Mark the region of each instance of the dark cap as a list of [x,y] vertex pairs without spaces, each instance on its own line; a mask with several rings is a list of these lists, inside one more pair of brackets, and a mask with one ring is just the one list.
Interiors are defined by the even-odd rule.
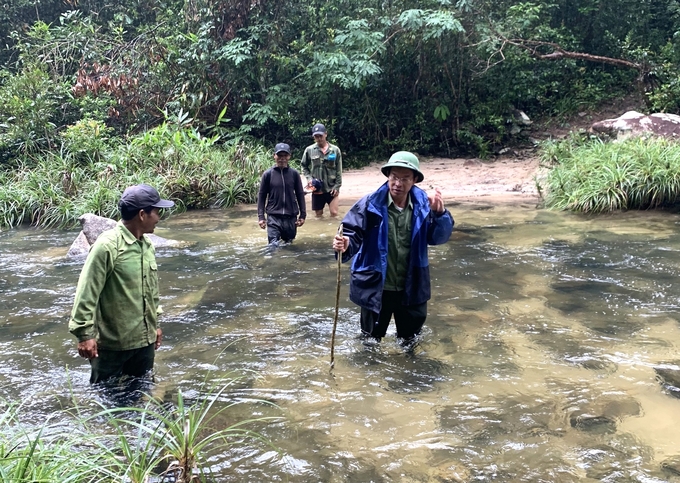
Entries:
[[318,134],[325,134],[327,133],[326,129],[324,125],[320,123],[318,123],[313,126],[312,131],[312,136],[314,136]]
[[275,147],[275,154],[279,154],[280,152],[284,152],[290,155],[291,153],[290,147],[288,144],[284,143],[277,143]]
[[321,191],[323,187],[323,182],[322,184],[321,180],[315,178],[313,179],[312,179],[311,183],[315,191]]
[[142,209],[150,207],[163,208],[170,208],[174,206],[174,202],[167,200],[161,199],[157,190],[149,185],[144,184],[140,184],[126,188],[119,202],[119,208],[125,208],[129,210]]

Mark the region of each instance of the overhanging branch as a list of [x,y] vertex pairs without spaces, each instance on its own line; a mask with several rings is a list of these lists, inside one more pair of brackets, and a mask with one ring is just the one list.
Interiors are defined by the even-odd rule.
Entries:
[[[522,39],[506,39],[501,37],[505,43],[521,48],[531,53],[531,55],[539,59],[546,60],[559,60],[565,58],[590,61],[634,69],[642,73],[645,73],[645,68],[642,64],[622,59],[601,56],[579,52],[567,51],[555,43]],[[553,51],[548,53],[543,53],[538,49],[543,47],[549,47]]]

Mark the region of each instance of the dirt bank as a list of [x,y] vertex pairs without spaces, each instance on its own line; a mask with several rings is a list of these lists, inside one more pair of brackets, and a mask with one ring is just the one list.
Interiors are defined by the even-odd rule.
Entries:
[[[426,179],[418,185],[428,191],[437,188],[441,191],[446,202],[473,202],[498,204],[538,202],[539,200],[534,180],[535,175],[540,175],[539,160],[536,156],[522,157],[500,157],[487,161],[476,159],[421,158],[421,169]],[[344,171],[340,202],[342,206],[351,204],[364,195],[378,188],[386,179],[380,171],[380,166],[384,163],[375,163],[362,169]]]

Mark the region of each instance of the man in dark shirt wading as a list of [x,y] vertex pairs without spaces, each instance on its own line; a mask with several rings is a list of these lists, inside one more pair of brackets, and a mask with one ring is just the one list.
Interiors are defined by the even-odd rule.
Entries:
[[78,339],[78,352],[80,356],[88,359],[91,366],[91,383],[96,383],[124,375],[139,377],[146,375],[153,369],[155,352],[161,345],[162,333],[158,323],[158,316],[162,311],[159,302],[158,276],[154,247],[145,234],[152,233],[160,218],[159,209],[174,207],[174,202],[161,199],[157,191],[151,186],[141,184],[127,188],[118,203],[122,219],[115,228],[103,232],[92,246],[79,278],[68,330]]
[[297,227],[302,226],[306,218],[306,208],[302,183],[299,173],[294,169],[288,166],[291,154],[289,144],[280,143],[275,146],[274,158],[276,165],[264,172],[261,180],[258,198],[258,224],[262,229],[267,228],[268,242],[276,244],[280,241],[287,242],[291,241],[296,237]]

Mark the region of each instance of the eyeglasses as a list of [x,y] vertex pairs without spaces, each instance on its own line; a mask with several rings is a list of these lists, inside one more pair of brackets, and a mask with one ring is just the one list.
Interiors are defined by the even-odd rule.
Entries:
[[415,180],[412,176],[402,177],[401,178],[391,173],[388,177],[389,180],[393,182],[400,182],[400,184],[406,184],[411,183]]

